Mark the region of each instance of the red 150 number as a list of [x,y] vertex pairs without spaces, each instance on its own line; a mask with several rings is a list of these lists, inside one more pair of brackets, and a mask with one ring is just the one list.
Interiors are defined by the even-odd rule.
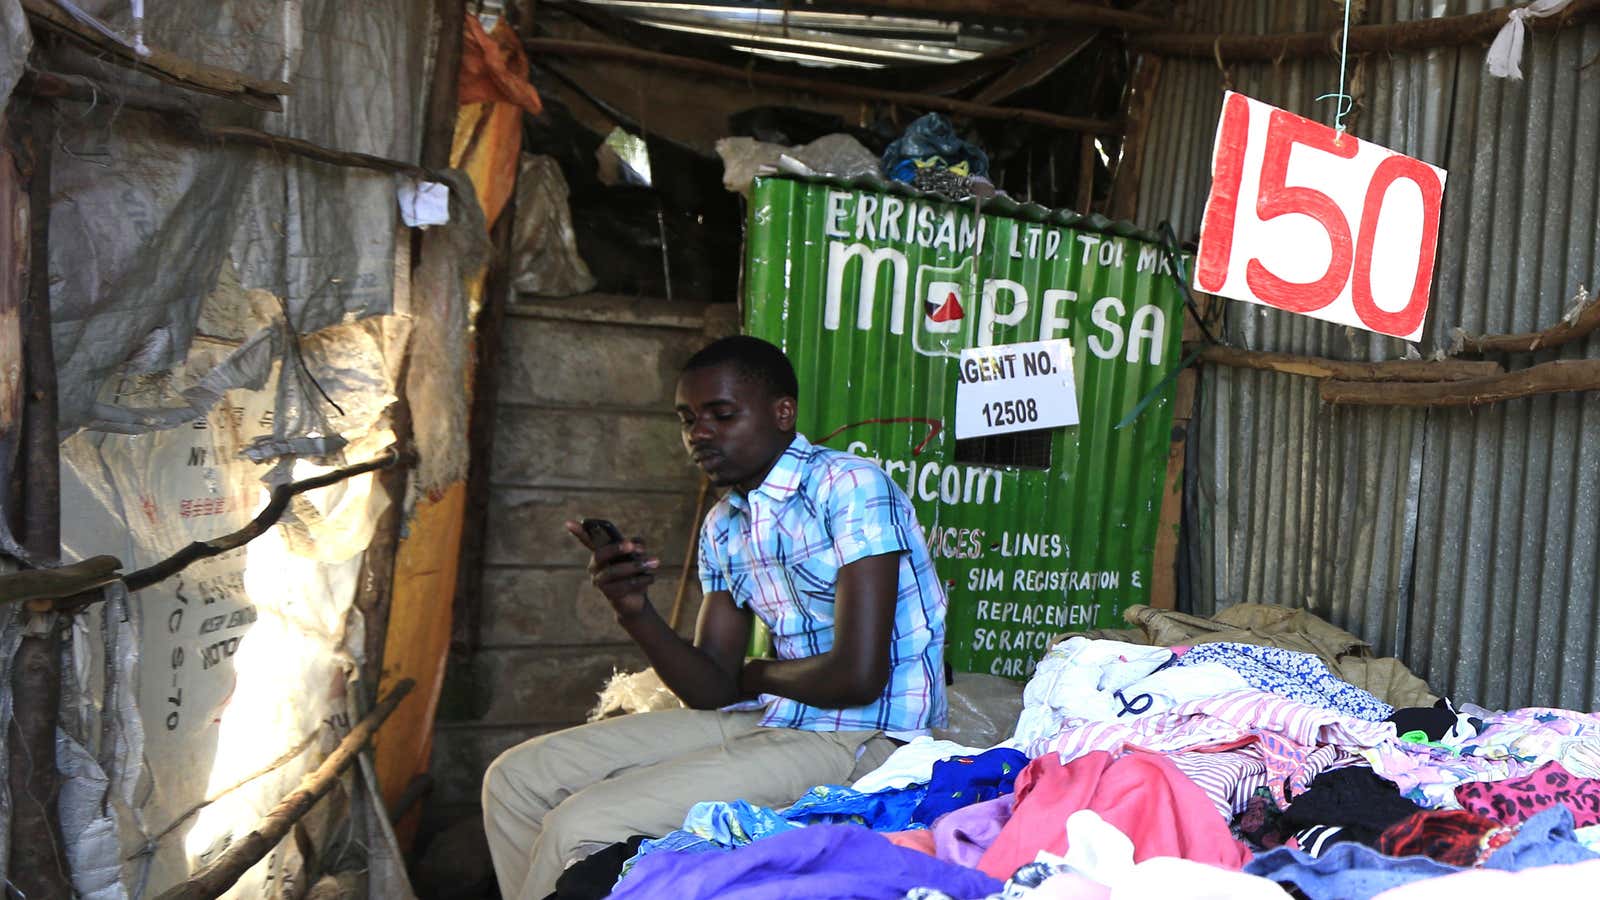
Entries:
[[[1286,184],[1290,153],[1296,144],[1347,159],[1354,158],[1359,147],[1354,137],[1337,141],[1329,128],[1281,110],[1273,110],[1269,120],[1255,213],[1262,223],[1289,214],[1305,215],[1316,221],[1329,238],[1330,258],[1326,273],[1311,282],[1292,282],[1276,276],[1258,259],[1247,260],[1246,283],[1255,297],[1271,305],[1297,313],[1316,312],[1333,302],[1349,282],[1355,312],[1371,329],[1392,334],[1410,334],[1417,329],[1426,310],[1428,290],[1435,258],[1442,184],[1434,171],[1422,162],[1403,156],[1390,156],[1377,167],[1369,183],[1354,238],[1347,217],[1332,197],[1314,188]],[[1197,281],[1203,290],[1218,293],[1227,281],[1250,123],[1249,104],[1244,95],[1229,94],[1223,113],[1214,173],[1215,193],[1225,202],[1210,205],[1202,228],[1206,236],[1196,268]],[[1421,194],[1423,209],[1419,259],[1407,306],[1396,312],[1384,311],[1374,301],[1371,270],[1378,220],[1389,187],[1400,178],[1414,182]]]

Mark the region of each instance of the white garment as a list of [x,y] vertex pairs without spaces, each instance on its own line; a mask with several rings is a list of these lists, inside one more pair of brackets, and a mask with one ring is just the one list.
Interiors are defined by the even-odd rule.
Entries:
[[920,736],[894,751],[882,765],[858,779],[851,787],[860,793],[875,793],[882,790],[903,788],[918,784],[926,784],[931,778],[934,763],[955,757],[981,754],[985,748],[968,747],[949,741],[940,741],[927,736]]
[[1286,894],[1281,886],[1266,878],[1175,857],[1155,857],[1137,864],[1120,880],[1111,886],[1110,900],[1173,900],[1178,897],[1187,900],[1284,900]]
[[[1069,845],[1064,855],[1058,856],[1041,851],[1035,861],[1061,866],[1108,887],[1112,900],[1284,900],[1284,890],[1271,880],[1179,858],[1157,857],[1134,864],[1134,847],[1130,839],[1092,810],[1078,810],[1068,817],[1065,825]],[[1040,885],[1038,894],[1050,896],[1050,879]]]
[[1170,649],[1075,637],[1055,646],[1038,665],[1023,694],[1024,705],[1012,742],[1021,747],[1057,734],[1067,720],[1121,721],[1170,710],[1179,704],[1250,687],[1241,675],[1219,662],[1158,670],[1174,657]]
[[1486,55],[1486,65],[1491,75],[1501,78],[1522,79],[1520,64],[1526,33],[1526,20],[1531,17],[1538,18],[1549,17],[1561,12],[1570,4],[1571,0],[1533,0],[1525,6],[1514,9],[1509,13],[1507,21],[1497,34]]

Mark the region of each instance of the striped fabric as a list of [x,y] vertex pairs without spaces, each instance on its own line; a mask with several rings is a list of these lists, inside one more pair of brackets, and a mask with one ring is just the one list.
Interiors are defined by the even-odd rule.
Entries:
[[1359,760],[1353,754],[1333,745],[1309,748],[1293,744],[1274,735],[1252,735],[1243,746],[1217,750],[1199,749],[1171,754],[1173,763],[1204,791],[1223,816],[1229,820],[1243,812],[1252,794],[1259,788],[1268,788],[1278,806],[1286,807],[1293,798],[1306,790],[1312,780],[1323,772]]
[[770,630],[778,659],[801,659],[825,653],[833,646],[835,589],[840,568],[868,556],[899,554],[898,594],[892,633],[890,681],[875,703],[843,710],[819,709],[788,698],[776,698],[768,708],[761,725],[819,731],[879,730],[905,739],[946,723],[947,708],[942,671],[947,598],[935,572],[909,498],[874,463],[853,455],[817,447],[798,434],[759,487],[745,496],[731,490],[709,513],[703,526],[699,562],[704,592],[727,591],[738,606],[750,608]]
[[1235,742],[1249,735],[1275,735],[1299,746],[1331,744],[1351,748],[1367,748],[1397,740],[1393,723],[1365,721],[1261,691],[1242,690],[1184,703],[1165,713],[1155,714],[1124,722],[1068,721],[1058,735],[1037,741],[1024,751],[1033,756],[1054,751],[1066,762],[1095,750],[1119,751],[1126,746],[1166,753]]

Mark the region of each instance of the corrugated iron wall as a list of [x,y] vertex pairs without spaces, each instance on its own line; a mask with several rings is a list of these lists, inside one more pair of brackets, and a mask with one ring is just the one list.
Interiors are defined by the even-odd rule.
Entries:
[[[1190,606],[1201,614],[1245,600],[1305,606],[1403,658],[1437,689],[1489,706],[1540,704],[1592,709],[1600,671],[1600,393],[1545,396],[1466,410],[1332,408],[1320,403],[1314,380],[1211,366],[1203,372],[1188,494]],[[1559,320],[1579,287],[1600,284],[1600,63],[1600,24],[1529,35],[1521,83],[1488,77],[1480,45],[1351,59],[1360,107],[1352,132],[1449,170],[1434,295],[1420,352],[1447,351],[1458,328],[1472,333],[1536,331]],[[1329,58],[1250,64],[1167,59],[1153,103],[1138,222],[1147,226],[1169,218],[1182,238],[1196,237],[1209,183],[1210,154],[1224,86],[1328,122],[1332,103],[1314,98],[1337,89],[1338,61]],[[1226,339],[1236,346],[1353,359],[1401,359],[1406,346],[1400,341],[1250,305],[1227,303]],[[1194,32],[1269,33],[1338,28],[1341,6],[1280,0],[1192,3],[1181,19]],[[1368,5],[1367,24],[1476,12],[1504,3],[1389,0]],[[1567,347],[1504,359],[1510,369],[1558,358],[1600,357],[1600,336]]]

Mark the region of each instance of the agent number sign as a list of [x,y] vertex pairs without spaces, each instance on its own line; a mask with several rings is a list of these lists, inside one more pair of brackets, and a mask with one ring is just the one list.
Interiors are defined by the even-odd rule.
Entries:
[[1060,339],[962,349],[958,360],[955,433],[958,439],[1075,425],[1079,422],[1070,341]]

